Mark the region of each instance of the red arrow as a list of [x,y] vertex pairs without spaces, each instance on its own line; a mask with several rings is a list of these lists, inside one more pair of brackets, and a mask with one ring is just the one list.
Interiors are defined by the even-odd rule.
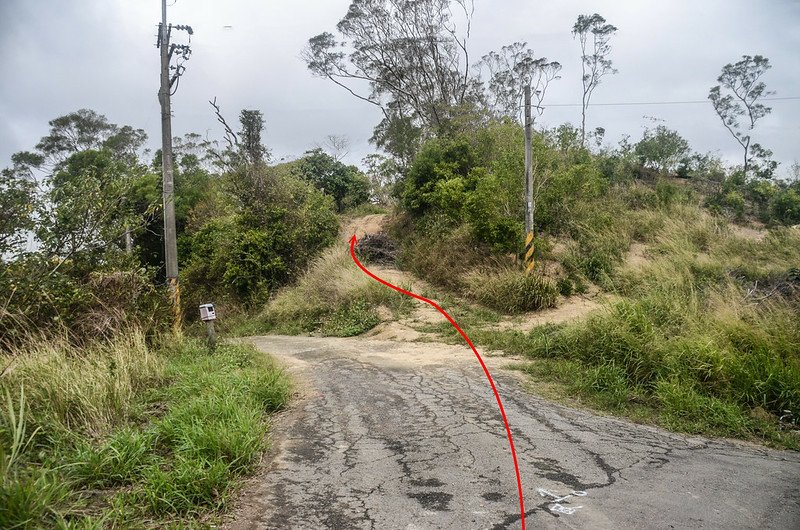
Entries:
[[461,335],[473,351],[490,385],[495,397],[504,423],[515,470],[519,501],[522,530],[526,529],[524,503],[521,479],[518,462],[511,431],[501,399],[494,382],[484,361],[474,345],[467,335],[450,315],[439,306],[436,302],[396,286],[378,277],[361,264],[355,253],[356,236],[354,234],[350,241],[350,252],[353,260],[358,267],[370,277],[394,290],[429,304],[442,314]]

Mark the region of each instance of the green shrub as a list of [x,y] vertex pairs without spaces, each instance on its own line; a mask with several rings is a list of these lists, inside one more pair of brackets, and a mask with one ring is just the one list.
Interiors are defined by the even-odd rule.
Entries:
[[634,150],[636,155],[643,166],[657,170],[663,174],[671,173],[677,170],[680,162],[690,154],[690,148],[688,142],[675,131],[669,129],[663,125],[659,125],[654,129],[646,129],[641,140],[636,145]]
[[[425,143],[414,161],[403,184],[402,206],[418,224],[417,229],[427,235],[433,235],[425,230],[425,217],[444,216],[453,226],[468,225],[476,242],[486,245],[496,253],[516,253],[520,249],[524,209],[522,180],[524,155],[523,129],[518,125],[507,121],[492,121],[484,126],[449,137],[436,138]],[[592,160],[581,153],[559,150],[556,134],[535,134],[533,144],[536,179],[541,185],[537,186],[535,223],[538,231],[556,231],[565,229],[570,223],[568,212],[583,200],[600,196],[606,184]]]
[[486,306],[504,313],[516,313],[528,311],[533,311],[554,306],[558,295],[557,286],[551,281],[535,274],[525,274],[519,271],[509,269],[501,272],[475,272],[468,277],[467,295]]
[[334,241],[338,231],[338,224],[332,199],[310,185],[291,175],[283,175],[271,168],[257,168],[238,172],[228,177],[232,180],[240,178],[262,192],[257,193],[252,189],[243,189],[238,196],[239,207],[237,213],[211,219],[184,237],[184,247],[188,255],[187,263],[182,272],[186,295],[188,311],[195,311],[198,304],[213,301],[218,303],[229,301],[252,306],[264,301],[279,287],[294,279],[320,252]]
[[722,201],[722,205],[732,210],[733,213],[736,219],[743,219],[745,212],[745,199],[742,193],[733,189],[725,195]]
[[520,235],[525,231],[521,216],[515,218],[509,214],[509,205],[514,203],[513,197],[508,196],[508,188],[505,183],[498,175],[475,170],[470,175],[477,180],[474,191],[466,199],[466,217],[476,240],[491,245],[494,251],[500,253],[515,253],[521,248]]
[[[402,204],[412,215],[420,216],[443,202],[442,195],[448,194],[440,187],[449,180],[460,179],[463,183],[467,178],[470,171],[476,164],[477,156],[469,142],[465,139],[450,140],[446,139],[434,139],[425,143],[417,155],[413,164],[408,173],[403,185]],[[453,215],[452,211],[445,214]]]
[[354,166],[348,166],[323,152],[319,147],[305,153],[303,157],[292,163],[295,174],[317,187],[334,199],[337,211],[340,212],[357,207],[366,203],[370,197],[370,180]]
[[771,219],[774,219],[780,223],[787,225],[792,225],[800,223],[800,193],[794,189],[786,189],[777,193],[773,198],[769,208]]

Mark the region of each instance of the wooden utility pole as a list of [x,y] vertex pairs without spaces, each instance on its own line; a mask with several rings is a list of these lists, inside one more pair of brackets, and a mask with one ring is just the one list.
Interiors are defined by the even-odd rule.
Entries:
[[527,83],[524,89],[524,95],[525,161],[525,241],[524,249],[525,255],[524,264],[526,272],[531,272],[534,266],[533,257],[534,248],[533,245],[533,182],[532,159],[532,126],[531,103],[531,87]]
[[174,315],[173,328],[178,335],[182,329],[180,325],[181,317],[180,294],[178,274],[174,189],[173,154],[172,149],[171,110],[170,93],[171,89],[170,70],[170,33],[171,27],[167,25],[166,0],[162,0],[162,20],[159,29],[159,42],[161,65],[159,99],[161,107],[162,135],[162,158],[164,225],[166,275],[169,288]]

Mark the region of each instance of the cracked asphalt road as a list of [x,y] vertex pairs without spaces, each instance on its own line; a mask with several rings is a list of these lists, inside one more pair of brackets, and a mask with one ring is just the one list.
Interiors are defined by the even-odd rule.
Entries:
[[[341,529],[513,529],[521,527],[513,466],[496,401],[471,350],[449,345],[349,339],[268,336],[250,339],[255,345],[284,362],[300,386],[301,395],[291,410],[278,417],[274,430],[274,449],[263,473],[250,482],[238,504],[229,528],[288,529],[332,528]],[[512,429],[522,474],[527,528],[800,528],[800,454],[766,449],[748,444],[686,436],[560,406],[523,391],[521,375],[503,368],[509,359],[484,356],[500,391]],[[551,499],[538,495],[537,487],[563,496],[576,489],[587,492],[585,497],[571,497],[560,503],[576,513],[553,514]]]

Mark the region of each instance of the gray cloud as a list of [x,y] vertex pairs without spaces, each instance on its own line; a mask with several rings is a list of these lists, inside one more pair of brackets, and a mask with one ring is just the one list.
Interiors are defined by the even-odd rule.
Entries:
[[[767,55],[774,66],[764,79],[777,96],[800,96],[800,71],[796,55],[800,47],[800,1],[778,0],[760,3],[741,0],[624,0],[583,1],[477,0],[471,48],[473,59],[514,40],[527,40],[538,53],[563,64],[562,79],[552,86],[547,103],[576,103],[580,101],[580,69],[577,46],[569,31],[578,13],[599,12],[620,29],[613,42],[613,59],[620,73],[604,82],[595,92],[594,102],[636,102],[704,100],[722,66],[746,53]],[[193,55],[174,101],[174,133],[197,132],[217,138],[222,134],[206,101],[216,96],[231,122],[243,107],[263,110],[267,123],[266,141],[276,156],[295,156],[323,141],[327,134],[347,135],[353,143],[349,160],[356,162],[372,150],[367,141],[381,114],[324,80],[313,78],[298,56],[308,37],[333,28],[346,11],[350,0],[242,0],[227,2],[177,0],[170,8],[170,21],[194,26]],[[86,106],[104,114],[112,121],[146,129],[155,148],[159,138],[158,83],[158,55],[154,44],[161,3],[156,0],[62,0],[4,0],[0,6],[0,77],[0,165],[6,165],[12,152],[31,148],[47,130],[47,120]],[[708,103],[700,104],[590,108],[589,126],[603,126],[611,143],[626,133],[638,139],[648,116],[660,118],[687,138],[697,151],[714,151],[734,162],[739,152]],[[800,100],[772,102],[773,112],[756,127],[756,140],[773,150],[784,171],[800,156]],[[579,107],[550,107],[538,123],[549,126],[579,119]]]

